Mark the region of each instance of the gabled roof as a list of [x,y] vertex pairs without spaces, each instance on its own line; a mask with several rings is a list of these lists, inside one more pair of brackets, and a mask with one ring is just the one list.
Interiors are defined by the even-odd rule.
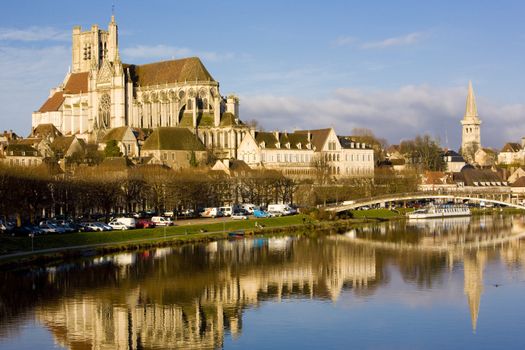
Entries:
[[[54,139],[51,145],[51,149],[56,152],[66,153],[69,149],[71,145],[76,138],[75,136],[59,136]],[[80,139],[78,139],[81,145],[84,145],[84,141]]]
[[311,144],[319,151],[322,149],[325,144],[332,129],[330,128],[326,128],[328,129],[306,130],[298,130],[293,133],[302,134],[306,134],[310,133],[311,137]]
[[112,140],[117,141],[122,141],[129,127],[127,126],[122,126],[124,127],[119,127],[109,130],[103,138],[101,142],[107,142]]
[[501,152],[514,152],[512,153],[519,152],[521,149],[521,145],[518,143],[506,143],[502,149]]
[[98,169],[102,169],[106,171],[121,171],[126,170],[130,167],[134,165],[133,164],[127,157],[106,157],[97,167]]
[[65,99],[63,92],[55,92],[52,96],[48,98],[40,108],[37,112],[43,113],[47,112],[58,111],[59,109],[62,105]]
[[196,151],[205,151],[205,148],[201,141],[187,128],[169,127],[162,127],[160,128],[156,128],[144,143],[142,150],[173,150]]
[[173,83],[189,81],[214,81],[214,80],[199,58],[195,57],[158,62],[141,65],[126,65],[130,71],[132,81],[136,84],[143,86],[161,85],[168,83]]
[[278,147],[275,145],[279,143],[274,133],[270,132],[256,132],[255,139],[255,140],[258,146],[259,145],[264,142],[266,148],[276,149]]
[[62,136],[62,133],[51,123],[48,123],[44,124],[40,124],[35,127],[32,132],[30,136],[31,137],[36,137],[40,138],[53,137]]
[[511,187],[525,187],[525,176],[519,177],[516,181],[511,184]]
[[222,114],[220,124],[221,127],[232,126],[238,125],[241,123],[240,122],[232,113],[226,112]]

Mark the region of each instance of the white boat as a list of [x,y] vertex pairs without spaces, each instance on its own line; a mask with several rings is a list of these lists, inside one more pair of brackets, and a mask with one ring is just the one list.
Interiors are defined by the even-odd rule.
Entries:
[[408,219],[415,219],[438,218],[454,217],[463,216],[471,216],[471,211],[467,206],[463,205],[438,205],[436,206],[431,206],[427,208],[417,210],[413,212],[408,214]]

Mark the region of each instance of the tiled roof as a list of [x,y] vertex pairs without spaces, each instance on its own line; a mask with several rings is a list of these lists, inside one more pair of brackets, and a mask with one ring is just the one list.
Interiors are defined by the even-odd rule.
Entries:
[[51,123],[47,123],[45,124],[40,124],[35,127],[32,132],[30,136],[35,137],[41,138],[52,137],[62,136],[62,133]]
[[222,114],[220,124],[221,127],[230,126],[238,125],[237,120],[233,114],[228,112]]
[[114,128],[108,131],[104,137],[103,136],[102,142],[107,142],[111,140],[118,141],[122,141],[123,138],[128,128],[127,126],[122,126],[124,127],[120,127]]
[[461,171],[466,186],[487,186],[491,185],[493,186],[502,184],[504,180],[500,176],[499,174],[488,169],[477,169],[469,167],[464,167]]
[[525,176],[519,177],[516,181],[511,184],[511,187],[525,187]]
[[[22,144],[17,143],[13,144],[8,144],[5,150],[5,155],[8,156],[39,156],[39,154],[37,150],[31,146],[26,144]],[[13,154],[10,153],[12,152]]]
[[116,171],[125,170],[132,166],[133,164],[128,158],[124,157],[108,157],[103,160],[103,162],[99,164],[97,168],[112,171]]
[[156,128],[144,143],[142,150],[171,150],[202,151],[206,150],[201,141],[189,130],[187,128],[167,127],[163,127],[159,128]]
[[88,93],[88,86],[89,72],[83,72],[81,73],[72,73],[69,78],[64,88],[64,94],[71,94]]
[[55,152],[59,152],[66,153],[70,147],[75,138],[75,136],[59,136],[54,139],[51,145],[51,147]]
[[509,143],[505,144],[501,151],[502,152],[517,152],[521,150],[521,145],[518,143]]
[[328,137],[332,129],[328,128],[329,129],[307,130],[299,130],[294,132],[294,133],[303,134],[308,134],[309,131],[311,135],[311,142],[314,147],[319,151],[322,149],[325,144]]
[[238,172],[245,171],[250,171],[252,170],[247,163],[241,160],[232,159],[231,161],[230,159],[230,167],[229,165],[230,170]]
[[43,104],[38,111],[42,113],[54,111],[58,111],[65,99],[64,94],[71,94],[88,93],[88,84],[89,72],[84,72],[82,73],[72,73],[69,77],[67,81],[63,91],[56,92],[49,98]]
[[54,111],[58,111],[65,99],[63,92],[55,92],[52,96],[45,101],[38,111],[38,112],[42,113]]
[[173,83],[189,81],[215,81],[199,59],[200,58],[194,57],[175,60],[165,61],[141,65],[128,65],[130,72],[132,81],[136,84],[143,86],[161,85],[168,83]]
[[276,144],[279,142],[273,132],[257,132],[255,136],[255,140],[257,144],[258,145],[259,145],[264,142],[265,146],[265,148],[277,148]]

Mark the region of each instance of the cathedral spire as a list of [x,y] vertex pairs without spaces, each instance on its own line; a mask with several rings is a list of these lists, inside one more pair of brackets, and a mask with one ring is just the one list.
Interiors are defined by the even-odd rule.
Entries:
[[464,118],[478,118],[477,109],[475,98],[471,81],[469,81],[468,92],[466,103],[466,109]]

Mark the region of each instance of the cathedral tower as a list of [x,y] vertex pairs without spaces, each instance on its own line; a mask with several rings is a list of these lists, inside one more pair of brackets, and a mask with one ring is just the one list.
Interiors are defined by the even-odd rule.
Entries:
[[472,162],[474,157],[474,153],[481,147],[480,136],[480,129],[481,121],[478,116],[476,103],[471,81],[469,81],[468,93],[466,103],[466,109],[464,117],[461,121],[462,129],[462,136],[461,153],[467,161]]

